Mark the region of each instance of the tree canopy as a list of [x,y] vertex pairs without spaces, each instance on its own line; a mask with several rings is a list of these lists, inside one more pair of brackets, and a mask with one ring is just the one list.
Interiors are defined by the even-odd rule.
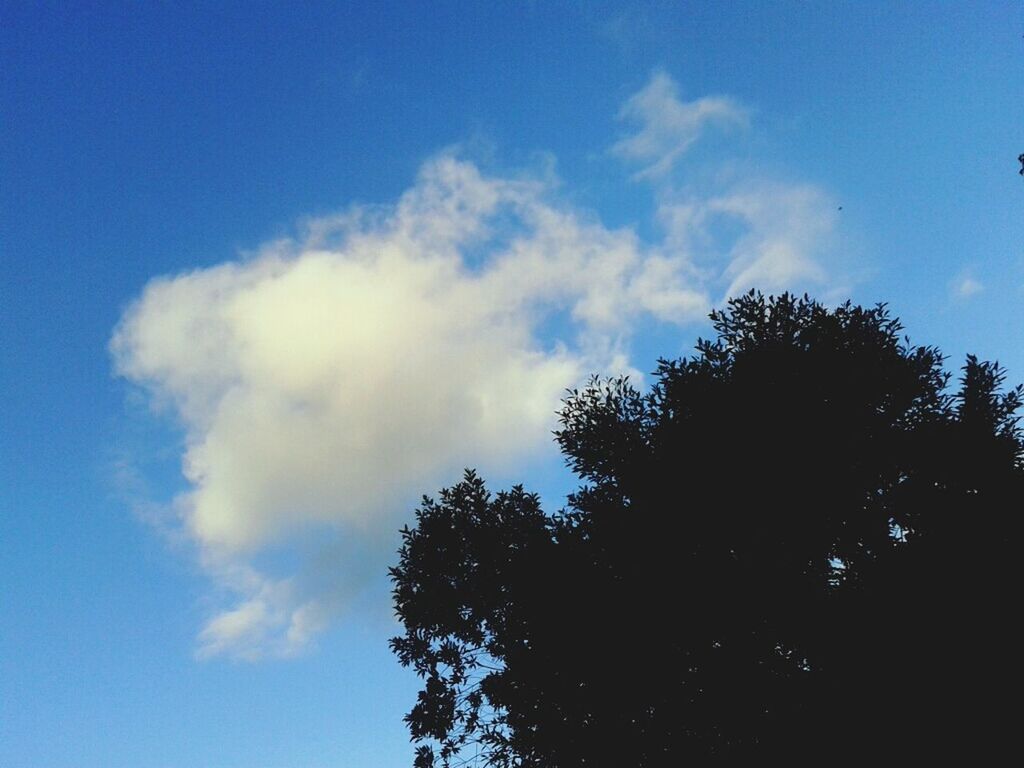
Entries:
[[519,487],[492,495],[473,471],[434,500],[424,497],[392,571],[396,611],[406,631],[391,642],[402,664],[414,667],[425,685],[406,721],[418,746],[416,766],[468,764],[546,768],[734,764],[912,758],[1000,755],[1012,742],[1017,691],[1019,518],[1024,490],[1024,443],[1016,421],[1022,388],[1005,390],[1000,366],[968,357],[955,386],[936,348],[911,345],[885,306],[827,308],[807,298],[751,293],[710,315],[717,338],[699,341],[693,357],[660,363],[651,389],[642,393],[626,379],[597,380],[566,398],[556,439],[581,484],[559,513],[546,514],[536,496]]

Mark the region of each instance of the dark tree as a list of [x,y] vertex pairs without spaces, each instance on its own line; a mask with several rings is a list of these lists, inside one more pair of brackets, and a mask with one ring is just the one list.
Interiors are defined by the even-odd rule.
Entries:
[[522,487],[491,496],[474,472],[434,501],[425,497],[392,572],[396,609],[406,633],[391,642],[402,663],[413,666],[426,683],[407,721],[419,746],[417,766],[467,764],[548,768],[836,763],[953,760],[986,764],[1018,752],[1019,519],[1024,491],[1024,445],[1015,420],[1022,389],[1003,391],[1000,367],[969,357],[955,389],[935,348],[910,346],[884,306],[826,308],[808,299],[750,293],[711,315],[717,340],[699,342],[694,358],[660,363],[652,390],[644,395],[624,380],[596,381],[566,399],[556,440],[583,484],[560,513],[548,516]]

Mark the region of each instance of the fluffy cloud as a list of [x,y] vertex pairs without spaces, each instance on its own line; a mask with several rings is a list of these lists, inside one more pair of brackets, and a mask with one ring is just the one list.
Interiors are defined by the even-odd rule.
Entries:
[[[272,580],[244,564],[258,553],[321,525],[357,539],[396,529],[396,512],[466,464],[498,468],[546,450],[561,394],[589,372],[624,366],[623,345],[633,318],[647,309],[679,323],[704,314],[709,301],[685,279],[684,264],[649,258],[632,232],[615,231],[545,201],[546,187],[537,181],[485,178],[473,164],[445,155],[427,164],[415,184],[391,210],[355,210],[333,222],[314,222],[305,241],[273,244],[252,258],[151,282],[120,322],[111,344],[118,373],[137,383],[176,413],[187,434],[182,470],[191,488],[175,502],[184,526],[200,550],[209,572],[244,599],[235,607],[213,618],[200,635],[205,653],[238,650],[249,656],[265,645],[286,650],[306,640],[330,610],[321,599],[305,600],[295,579]],[[570,319],[560,338],[542,339],[538,329],[552,314],[566,310]],[[474,249],[488,252],[482,264],[469,265],[467,254]]]
[[[270,244],[255,254],[216,266],[153,280],[123,316],[110,343],[116,370],[174,415],[184,431],[183,473],[188,485],[171,506],[208,575],[230,597],[199,633],[200,655],[287,655],[300,650],[384,570],[400,522],[420,494],[456,478],[463,465],[501,474],[552,450],[551,431],[561,395],[591,373],[629,371],[630,335],[641,317],[682,325],[700,319],[721,296],[754,284],[775,290],[803,280],[827,281],[820,245],[834,223],[822,210],[824,197],[812,187],[772,182],[752,183],[708,196],[667,193],[660,208],[665,240],[645,243],[632,229],[608,229],[594,216],[560,203],[550,183],[532,178],[487,177],[476,165],[448,152],[426,163],[413,186],[392,206],[353,208],[334,218],[309,222],[300,238]],[[721,100],[678,106],[671,82],[659,75],[623,109],[648,121],[638,137],[619,145],[622,155],[669,165],[707,121],[738,116],[738,109]],[[736,233],[724,246],[714,233],[722,218],[734,222]]]
[[644,88],[629,98],[620,110],[619,119],[641,126],[636,133],[621,140],[613,146],[612,151],[626,160],[644,164],[635,177],[654,179],[661,177],[671,171],[675,163],[699,138],[704,131],[714,126],[745,125],[748,119],[747,111],[731,98],[719,96],[703,97],[690,102],[680,101],[677,84],[666,73],[658,71]]

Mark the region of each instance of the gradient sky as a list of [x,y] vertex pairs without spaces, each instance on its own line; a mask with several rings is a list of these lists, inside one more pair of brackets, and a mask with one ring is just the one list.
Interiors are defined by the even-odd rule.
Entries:
[[939,345],[956,369],[968,351],[1006,364],[1011,382],[1024,381],[1024,183],[1015,158],[1024,150],[1024,11],[1019,3],[303,3],[20,3],[0,4],[0,766],[28,767],[301,768],[411,765],[412,752],[401,719],[418,687],[385,648],[393,624],[384,574],[417,499],[457,480],[462,466],[478,466],[494,488],[521,481],[556,508],[572,484],[549,440],[560,393],[592,373],[644,375],[659,357],[684,355],[706,329],[705,311],[746,288],[806,290],[826,301],[888,302],[915,342]]

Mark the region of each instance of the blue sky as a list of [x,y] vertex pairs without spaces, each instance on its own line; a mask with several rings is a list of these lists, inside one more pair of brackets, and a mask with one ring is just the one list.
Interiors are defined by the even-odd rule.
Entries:
[[522,480],[554,505],[571,485],[549,441],[558,394],[590,372],[650,371],[657,356],[683,354],[706,329],[702,314],[745,287],[806,290],[828,301],[888,302],[916,342],[940,345],[956,368],[967,351],[1004,362],[1012,382],[1024,380],[1024,183],[1015,160],[1024,149],[1024,13],[1018,3],[660,3],[205,4],[105,4],[100,8],[4,2],[0,4],[0,611],[0,765],[295,768],[411,764],[401,716],[413,703],[417,681],[398,667],[385,647],[392,625],[384,574],[416,499],[456,480],[461,466],[478,465],[495,487]]

